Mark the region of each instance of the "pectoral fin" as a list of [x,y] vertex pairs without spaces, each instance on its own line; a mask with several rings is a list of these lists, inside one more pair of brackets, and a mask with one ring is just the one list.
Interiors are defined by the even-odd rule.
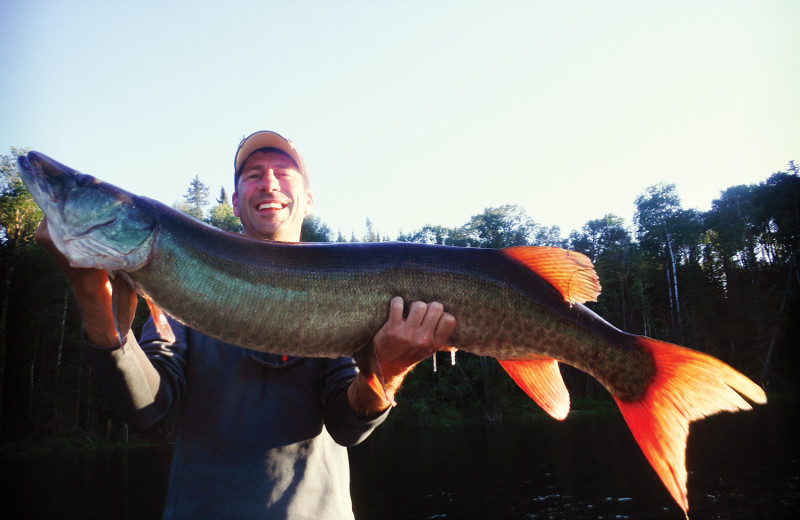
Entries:
[[122,344],[130,329],[135,316],[138,299],[136,292],[130,283],[120,275],[116,275],[111,279],[112,293],[112,310],[114,318],[116,331],[121,344]]
[[164,340],[170,343],[174,343],[176,339],[165,313],[149,297],[144,296],[145,301],[146,301],[152,317],[156,330]]

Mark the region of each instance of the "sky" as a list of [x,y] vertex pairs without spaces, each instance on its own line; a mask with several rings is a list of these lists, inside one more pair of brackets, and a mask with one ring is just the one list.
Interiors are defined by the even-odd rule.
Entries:
[[800,158],[800,4],[797,0],[593,1],[414,0],[398,1],[153,1],[121,2],[0,0],[0,72],[0,153],[8,154],[11,146],[28,147],[126,190],[171,204],[181,199],[195,174],[217,195],[222,185],[232,194],[233,155],[240,139],[256,130],[271,129],[291,139],[306,159],[315,198],[314,213],[336,233],[364,235],[367,217],[379,233],[392,237],[428,225],[459,226],[489,207],[518,203],[539,225],[559,226],[563,235],[611,212],[631,225],[636,196],[660,182],[675,184],[684,207],[705,211],[728,186],[758,183]]

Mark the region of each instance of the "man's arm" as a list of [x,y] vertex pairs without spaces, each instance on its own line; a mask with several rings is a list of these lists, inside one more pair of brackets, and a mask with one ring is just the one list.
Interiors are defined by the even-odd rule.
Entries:
[[376,394],[369,386],[362,372],[355,378],[348,389],[347,397],[350,408],[357,416],[362,418],[375,416],[386,410],[391,404],[406,375],[421,361],[433,355],[443,347],[456,326],[455,317],[444,311],[443,305],[437,302],[427,303],[417,301],[410,304],[407,318],[403,318],[404,302],[402,298],[396,297],[391,300],[389,318],[373,339],[373,343],[385,383],[386,396]]
[[81,314],[86,339],[95,345],[105,348],[113,348],[118,347],[120,343],[114,324],[111,299],[111,286],[107,273],[101,269],[77,268],[70,266],[68,260],[55,246],[49,233],[46,219],[43,219],[35,232],[35,240],[49,253],[64,272],[70,284]]
[[[107,274],[103,269],[77,268],[70,266],[68,260],[55,246],[49,232],[46,219],[43,219],[35,233],[35,239],[49,253],[64,272],[70,284],[81,314],[84,337],[96,350],[112,352],[118,349],[121,345],[114,322],[112,306],[112,295],[111,284]],[[150,399],[159,390],[161,375],[140,351],[137,344],[137,349],[128,356],[131,360],[123,363],[118,353],[114,353],[114,363],[118,364],[121,371],[134,373],[135,377],[126,377],[120,372],[118,378],[120,382],[116,386],[120,387],[127,386],[131,401],[141,403]],[[135,344],[135,339],[129,331],[122,331],[124,341]]]

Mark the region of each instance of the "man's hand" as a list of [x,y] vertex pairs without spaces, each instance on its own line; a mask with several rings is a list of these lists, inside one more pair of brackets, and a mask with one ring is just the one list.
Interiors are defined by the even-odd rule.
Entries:
[[[411,303],[407,317],[403,318],[404,302],[401,297],[394,297],[390,303],[390,313],[387,321],[375,336],[373,341],[387,387],[399,388],[405,375],[419,362],[433,355],[443,347],[456,325],[455,317],[444,311],[443,305],[437,302],[427,303],[418,301]],[[393,385],[394,380],[399,378],[398,384]]]
[[77,268],[70,266],[68,259],[56,248],[48,229],[47,220],[43,219],[35,231],[34,238],[54,259],[64,272],[70,283],[81,313],[84,326],[84,333],[88,341],[98,346],[105,347],[114,347],[119,345],[119,340],[114,324],[111,300],[111,286],[106,272],[100,269]]
[[388,320],[376,334],[373,340],[375,355],[384,380],[385,396],[376,394],[368,385],[362,372],[353,382],[348,392],[348,398],[352,409],[360,416],[365,417],[379,413],[391,403],[404,378],[417,363],[433,355],[443,347],[457,325],[454,316],[444,311],[443,305],[437,302],[427,303],[416,301],[410,305],[407,317],[403,317],[404,303],[402,297],[396,297],[391,300]]

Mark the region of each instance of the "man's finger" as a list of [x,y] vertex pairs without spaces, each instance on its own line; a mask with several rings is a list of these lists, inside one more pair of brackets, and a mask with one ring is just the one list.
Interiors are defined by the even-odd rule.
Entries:
[[434,332],[441,317],[444,312],[444,308],[442,304],[437,302],[431,302],[425,306],[426,313],[419,327],[427,331]]
[[390,309],[389,314],[388,323],[394,326],[400,325],[403,319],[404,301],[402,297],[396,296],[391,299],[390,304]]
[[450,335],[454,332],[456,325],[456,319],[451,313],[444,312],[439,319],[434,334],[434,338],[435,344],[439,347],[445,344]]
[[417,328],[421,326],[426,318],[428,311],[428,305],[420,301],[414,301],[409,307],[408,317],[406,319],[406,324],[412,327]]

